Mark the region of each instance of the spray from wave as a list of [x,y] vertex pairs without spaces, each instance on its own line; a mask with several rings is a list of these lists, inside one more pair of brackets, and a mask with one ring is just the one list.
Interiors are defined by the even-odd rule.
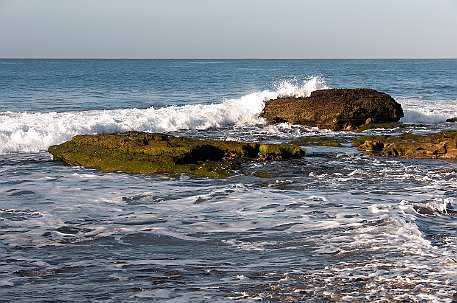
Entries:
[[265,100],[288,96],[297,97],[309,96],[312,91],[328,88],[324,80],[318,77],[312,77],[300,83],[296,81],[282,81],[276,86],[274,91],[267,90],[250,94],[234,99],[229,99],[217,104],[205,105],[199,104],[195,105],[173,106],[161,108],[105,110],[55,113],[27,113],[5,112],[0,114],[0,154],[22,152],[37,152],[45,150],[50,146],[64,142],[79,134],[87,134],[120,132],[134,130],[152,132],[169,132],[183,130],[204,130],[232,125],[239,126],[246,126],[264,124],[264,120],[259,116],[263,109]]
[[286,80],[279,82],[276,86],[276,93],[279,95],[276,97],[296,97],[294,98],[302,97],[306,97],[310,96],[311,92],[321,89],[329,89],[324,79],[320,77],[311,77],[301,83],[297,79],[291,80]]
[[445,122],[448,118],[457,117],[457,100],[440,100],[426,101],[419,98],[405,97],[401,97],[396,99],[402,106],[404,111],[404,116],[400,122],[407,123],[424,123],[428,124],[439,123]]

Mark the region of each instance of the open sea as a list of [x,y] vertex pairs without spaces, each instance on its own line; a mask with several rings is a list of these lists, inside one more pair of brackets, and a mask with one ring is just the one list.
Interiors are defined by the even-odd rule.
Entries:
[[[248,163],[231,178],[214,179],[189,175],[134,175],[67,166],[52,160],[46,148],[70,139],[77,134],[109,133],[136,130],[194,137],[263,142],[287,142],[301,137],[321,135],[349,140],[359,135],[354,132],[338,132],[288,124],[268,125],[259,116],[266,100],[280,96],[306,96],[316,89],[367,87],[391,94],[403,107],[408,131],[421,134],[456,128],[457,124],[444,122],[448,118],[457,117],[457,59],[451,60],[4,60],[0,61],[0,302],[372,302],[457,302],[457,161],[365,157],[349,144],[338,147],[307,147],[308,153],[303,159],[282,162]],[[406,131],[374,129],[365,134],[396,134]]]

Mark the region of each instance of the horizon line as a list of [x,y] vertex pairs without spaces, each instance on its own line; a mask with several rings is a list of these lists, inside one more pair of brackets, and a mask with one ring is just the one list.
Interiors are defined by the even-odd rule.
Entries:
[[384,58],[380,57],[366,58],[339,58],[335,57],[331,58],[264,58],[260,57],[258,58],[254,57],[238,58],[233,57],[229,58],[223,58],[187,57],[189,58],[181,57],[158,58],[150,57],[0,57],[0,60],[453,60],[457,59],[457,57],[388,57]]

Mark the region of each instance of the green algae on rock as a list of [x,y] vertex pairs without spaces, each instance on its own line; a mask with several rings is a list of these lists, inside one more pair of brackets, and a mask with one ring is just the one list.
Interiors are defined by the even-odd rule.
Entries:
[[318,136],[310,136],[308,137],[302,137],[292,141],[289,143],[292,144],[302,146],[324,146],[337,147],[341,147],[344,142],[345,144],[345,140],[338,138],[334,137]]
[[227,177],[231,175],[233,170],[239,170],[242,163],[252,161],[280,160],[303,157],[306,151],[295,145],[246,143],[240,142],[216,140],[202,140],[155,133],[133,132],[126,133],[89,135],[79,135],[64,143],[49,148],[49,152],[53,155],[53,159],[61,161],[68,165],[90,167],[112,172],[141,173],[186,173],[212,177]]
[[358,146],[358,150],[369,152],[378,151],[380,156],[390,156],[406,158],[441,159],[457,159],[457,130],[450,131],[443,131],[435,134],[421,135],[406,133],[399,136],[377,136],[373,137],[367,136],[361,137],[353,141],[354,145]]

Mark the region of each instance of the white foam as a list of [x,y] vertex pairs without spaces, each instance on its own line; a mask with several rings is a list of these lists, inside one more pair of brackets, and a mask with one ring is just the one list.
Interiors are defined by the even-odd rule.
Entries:
[[55,113],[0,112],[0,154],[23,152],[38,152],[46,149],[50,146],[64,142],[79,134],[87,134],[120,132],[134,130],[152,132],[169,132],[181,130],[203,130],[231,125],[244,126],[264,124],[264,120],[259,116],[263,109],[265,101],[283,96],[309,96],[313,90],[326,88],[324,80],[318,77],[311,77],[299,85],[286,81],[281,82],[275,91],[267,90],[253,93],[234,99],[229,99],[217,104],[173,106],[161,108],[134,109],[101,110]]
[[276,84],[277,92],[279,97],[288,97],[286,96],[295,97],[308,97],[313,91],[323,89],[329,89],[324,79],[320,77],[315,76],[307,79],[300,83],[296,80],[290,81],[286,80],[282,81],[277,85]]
[[258,242],[253,243],[251,242],[247,242],[235,239],[231,239],[227,240],[222,240],[220,241],[230,246],[232,246],[240,250],[245,251],[265,251],[265,245],[271,244],[270,245],[274,244],[274,242],[262,242],[258,243]]
[[401,122],[406,123],[441,123],[446,121],[446,120],[451,117],[447,115],[429,114],[422,112],[419,110],[404,110],[404,116],[401,120]]
[[404,113],[404,117],[399,121],[405,123],[429,123],[427,124],[440,123],[445,122],[448,118],[452,118],[457,116],[457,100],[440,100],[426,101],[419,98],[405,97],[401,97],[396,99],[402,106]]

